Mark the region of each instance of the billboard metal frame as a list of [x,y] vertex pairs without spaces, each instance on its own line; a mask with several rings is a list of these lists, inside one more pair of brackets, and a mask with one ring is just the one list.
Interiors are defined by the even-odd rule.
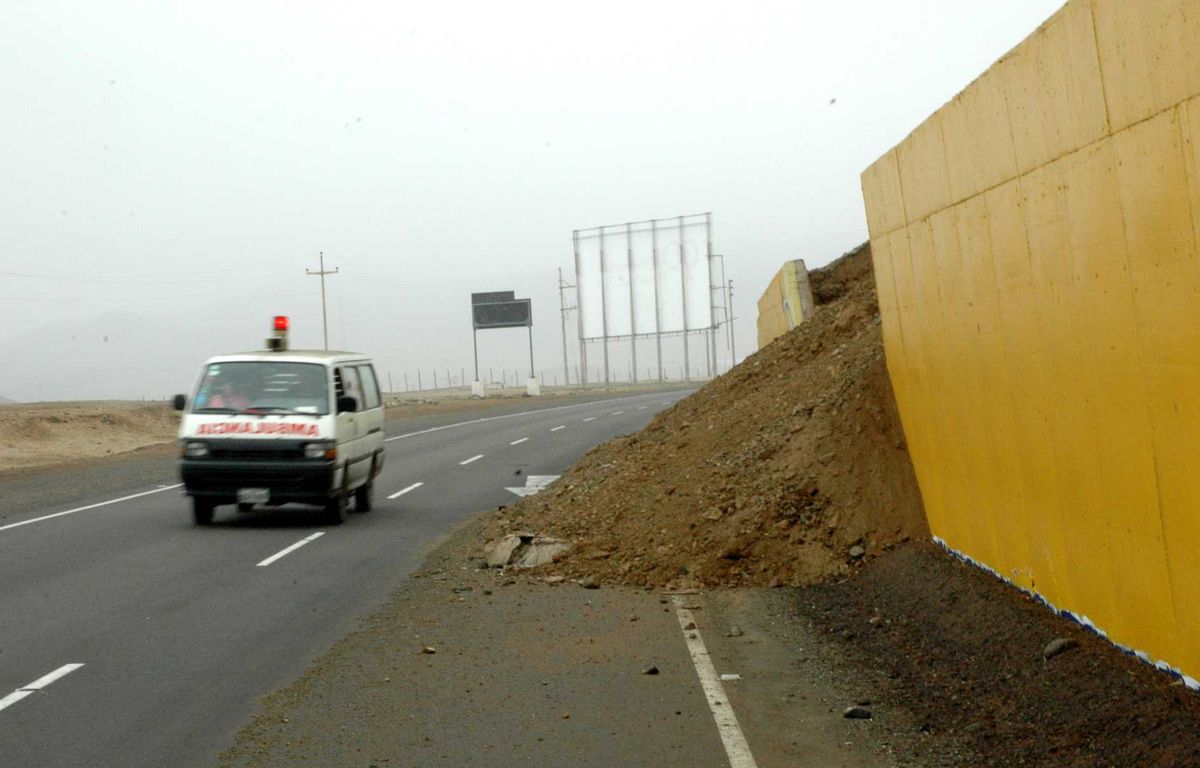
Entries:
[[[632,380],[638,382],[637,340],[654,338],[659,382],[664,380],[662,342],[663,337],[683,337],[684,379],[691,381],[689,337],[696,335],[705,336],[706,371],[711,379],[716,374],[717,362],[716,337],[718,304],[713,291],[720,291],[723,312],[729,315],[724,284],[713,285],[715,258],[712,245],[712,213],[706,212],[661,219],[653,219],[574,230],[572,234],[576,277],[578,334],[580,349],[580,364],[581,383],[587,385],[587,344],[599,341],[602,345],[604,365],[604,384],[611,383],[609,341],[630,340]],[[704,253],[708,298],[708,326],[688,328],[688,288],[685,246],[685,229],[703,224],[705,230]],[[630,334],[609,334],[608,298],[604,277],[606,265],[610,265],[609,244],[614,234],[619,238],[623,233],[625,242],[625,267],[629,285]],[[659,233],[667,228],[676,229],[679,241],[678,263],[682,304],[682,330],[664,331],[661,289],[659,283],[660,270],[672,255],[660,254]],[[634,269],[633,234],[650,233],[651,260],[653,280],[654,333],[638,333],[633,273]],[[586,336],[582,296],[578,296],[582,279],[583,258],[579,241],[596,237],[599,242],[599,292],[601,308],[601,336]]]

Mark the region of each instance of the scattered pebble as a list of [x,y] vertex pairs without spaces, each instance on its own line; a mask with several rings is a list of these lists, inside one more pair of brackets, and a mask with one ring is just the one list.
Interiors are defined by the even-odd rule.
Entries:
[[659,675],[659,669],[654,665],[650,665],[642,669],[641,674],[646,675]]
[[740,637],[744,635],[743,630],[736,624],[731,624],[726,634],[727,637]]
[[845,709],[842,716],[847,719],[871,719],[872,715],[871,710],[863,706],[850,706]]
[[430,646],[425,646],[421,649],[421,653],[426,654],[436,654],[438,650],[434,647]]
[[1077,641],[1072,638],[1056,638],[1044,647],[1042,655],[1044,660],[1048,660],[1058,655],[1078,646]]

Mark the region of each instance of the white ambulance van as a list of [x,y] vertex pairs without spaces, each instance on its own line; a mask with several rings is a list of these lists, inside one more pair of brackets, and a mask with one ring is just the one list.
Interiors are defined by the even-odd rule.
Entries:
[[326,523],[339,524],[345,520],[351,498],[358,513],[371,510],[374,481],[384,465],[384,408],[375,370],[368,356],[348,352],[287,350],[288,318],[278,316],[267,350],[217,356],[207,361],[190,396],[176,395],[174,405],[183,412],[180,429],[180,476],[197,525],[210,525],[218,505],[235,504],[244,512],[258,505],[274,507],[293,502],[321,506]]

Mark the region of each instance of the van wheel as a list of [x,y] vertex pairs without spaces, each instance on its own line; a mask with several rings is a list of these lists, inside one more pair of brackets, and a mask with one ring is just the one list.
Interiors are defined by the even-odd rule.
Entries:
[[369,481],[355,490],[354,510],[359,513],[363,513],[371,511],[373,504],[373,481]]
[[212,524],[215,505],[211,500],[193,496],[192,503],[193,518],[195,525],[202,526],[207,526]]
[[347,518],[348,500],[345,494],[339,493],[334,497],[329,499],[326,504],[324,510],[324,518],[326,523],[330,525],[341,525]]

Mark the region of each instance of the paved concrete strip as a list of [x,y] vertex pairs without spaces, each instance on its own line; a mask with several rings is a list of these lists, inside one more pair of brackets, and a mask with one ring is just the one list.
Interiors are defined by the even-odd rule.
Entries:
[[684,638],[727,754],[731,768],[758,768],[709,655],[700,633],[696,626],[692,611],[685,607],[684,596],[675,595],[673,599],[680,626],[683,630]]
[[0,711],[6,708],[35,692],[44,688],[68,674],[85,665],[81,663],[70,663],[62,666],[27,685],[20,688],[0,699]]
[[182,483],[160,487],[152,490],[125,496],[39,517],[11,524],[0,526],[0,531],[6,530],[59,517],[118,503],[181,487]]
[[425,483],[422,482],[416,482],[392,494],[387,497],[389,500],[397,498],[414,490],[420,487]]
[[324,535],[324,531],[319,531],[297,542],[256,564],[259,567],[264,567],[269,565],[305,545]]

